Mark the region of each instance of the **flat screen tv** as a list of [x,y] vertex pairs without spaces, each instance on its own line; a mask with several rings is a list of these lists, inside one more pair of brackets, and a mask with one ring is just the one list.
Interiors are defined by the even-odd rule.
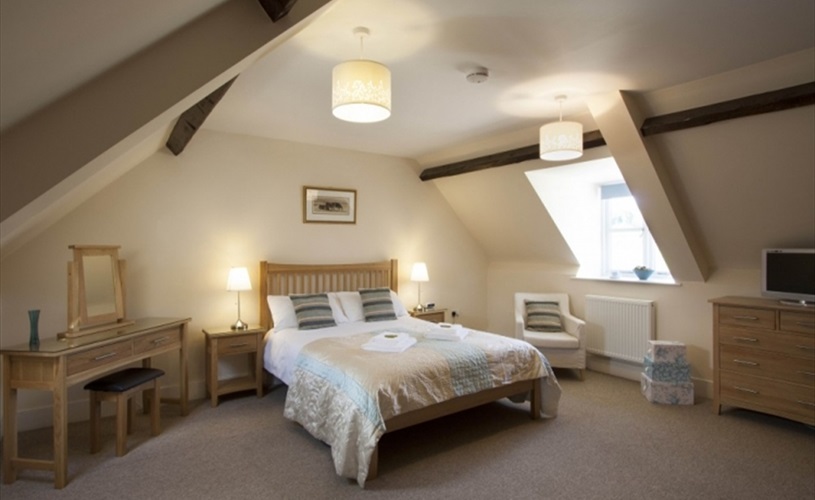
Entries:
[[780,299],[784,303],[805,306],[815,306],[815,249],[763,249],[762,254],[762,287],[761,292],[763,296]]

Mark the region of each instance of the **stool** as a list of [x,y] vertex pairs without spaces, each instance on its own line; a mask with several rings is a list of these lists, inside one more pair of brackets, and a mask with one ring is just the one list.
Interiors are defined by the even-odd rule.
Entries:
[[127,453],[126,444],[127,434],[132,433],[132,424],[135,414],[131,396],[135,393],[144,390],[150,399],[151,435],[156,437],[160,432],[159,407],[160,398],[159,389],[159,378],[165,374],[163,370],[151,368],[128,368],[102,377],[85,385],[84,389],[90,390],[90,453],[97,453],[100,449],[100,427],[101,401],[112,400],[116,402],[116,456],[122,456]]

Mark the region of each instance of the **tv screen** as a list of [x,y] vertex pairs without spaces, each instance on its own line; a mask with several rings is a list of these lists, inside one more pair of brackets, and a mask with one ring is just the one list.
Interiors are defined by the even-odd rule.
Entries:
[[762,295],[772,297],[803,304],[807,302],[815,302],[815,249],[765,249],[762,253]]

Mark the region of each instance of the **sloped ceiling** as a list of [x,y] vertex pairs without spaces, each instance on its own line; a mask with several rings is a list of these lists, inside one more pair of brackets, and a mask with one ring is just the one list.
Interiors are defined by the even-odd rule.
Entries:
[[[667,2],[620,0],[614,2],[453,0],[401,0],[393,3],[376,0],[298,1],[286,30],[305,17],[302,10],[328,6],[302,24],[284,42],[233,58],[232,74],[214,72],[185,95],[154,111],[148,127],[124,126],[133,116],[105,116],[105,107],[88,111],[111,122],[94,125],[119,133],[65,170],[99,168],[117,162],[130,151],[162,147],[162,139],[180,112],[235,74],[241,75],[206,122],[204,128],[415,158],[418,168],[535,143],[537,126],[558,116],[554,95],[570,95],[563,115],[583,122],[588,130],[596,128],[582,98],[595,93],[624,90],[644,96],[643,109],[663,113],[814,80],[811,64],[785,82],[742,75],[744,81],[756,83],[749,89],[735,79],[729,86],[690,85],[691,100],[670,88],[790,54],[805,54],[794,64],[812,60],[815,43],[815,4],[810,0],[787,0],[782,8],[771,2],[745,2],[738,0]],[[0,0],[0,139],[4,155],[8,139],[27,125],[103,81],[124,61],[151,57],[217,12],[245,16],[246,32],[272,25],[255,0],[186,0],[130,2],[126,5],[98,0],[77,0],[66,6],[21,0]],[[358,56],[359,45],[350,32],[361,24],[373,32],[364,47],[364,56],[388,64],[394,76],[394,115],[384,123],[362,126],[337,121],[330,114],[330,70],[337,62]],[[521,259],[531,256],[569,262],[571,257],[563,242],[550,243],[556,237],[542,213],[544,236],[516,235],[482,230],[481,221],[497,213],[478,214],[460,186],[479,191],[469,179],[438,184],[474,233],[484,233],[483,244],[494,258]],[[66,162],[38,159],[40,151],[61,151],[65,137],[89,125],[66,116],[54,130],[32,126],[25,130],[26,148],[13,162],[2,161],[3,194],[20,189],[5,180],[10,169],[32,177],[47,175]],[[212,47],[210,54],[200,53],[140,78],[173,84],[226,53],[227,43],[237,36],[214,25],[189,37],[187,44]],[[26,193],[29,203],[0,222],[3,245],[31,220],[55,220],[43,217],[78,189],[68,185],[55,199],[43,199],[43,191]],[[539,212],[524,195],[506,196],[500,202],[507,216]],[[114,102],[134,98],[132,79],[105,86],[105,95]],[[656,139],[680,177],[687,167],[672,157],[676,139]],[[466,83],[465,74],[482,65],[490,70],[490,79],[481,85]],[[694,203],[691,186],[705,183],[697,178],[679,181],[688,203]],[[136,104],[142,113],[159,103],[140,93]],[[691,210],[700,227],[705,216],[694,206]],[[140,138],[125,148],[119,147],[135,132]],[[513,180],[509,192],[524,193]],[[719,248],[703,236],[709,249]],[[95,132],[84,138],[98,140]]]

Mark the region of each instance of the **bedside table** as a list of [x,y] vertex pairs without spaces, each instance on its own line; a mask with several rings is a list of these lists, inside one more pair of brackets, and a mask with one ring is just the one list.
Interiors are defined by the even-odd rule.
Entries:
[[414,310],[410,311],[410,315],[415,318],[437,323],[445,322],[447,309],[431,309],[433,310],[419,311]]
[[[218,396],[236,392],[250,390],[255,390],[258,398],[263,396],[262,356],[262,341],[265,331],[262,327],[251,326],[245,330],[232,330],[228,327],[202,330],[206,338],[206,387],[211,400],[211,406],[218,406]],[[248,356],[250,375],[223,380],[219,380],[218,369],[219,361],[222,356],[227,356],[241,354]]]

